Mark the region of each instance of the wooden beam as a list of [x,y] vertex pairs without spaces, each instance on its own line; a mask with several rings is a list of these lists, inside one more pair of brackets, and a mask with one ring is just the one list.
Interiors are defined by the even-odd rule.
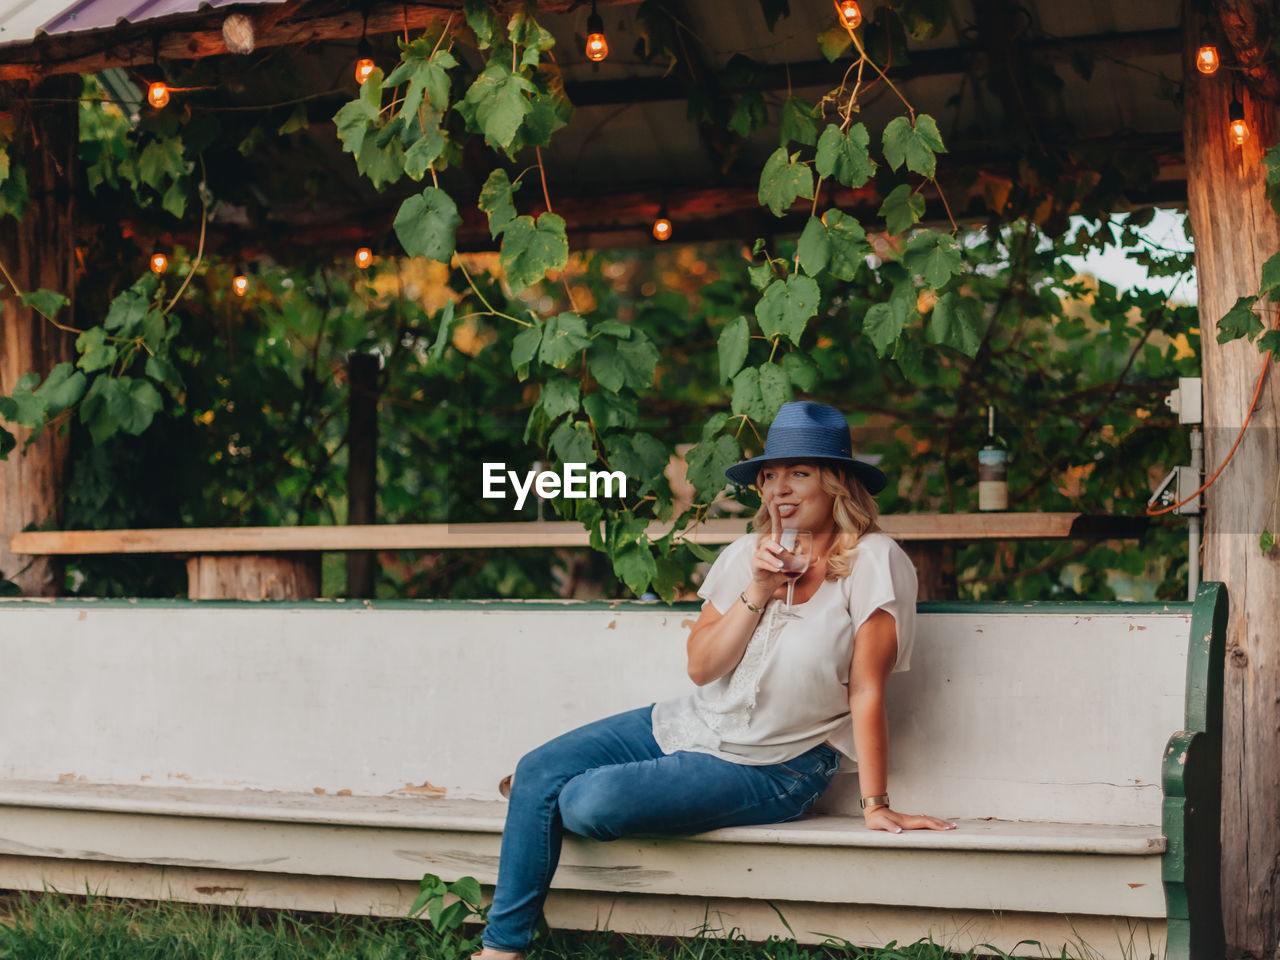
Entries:
[[[79,35],[41,36],[31,43],[10,45],[0,49],[0,81],[36,81],[42,76],[67,73],[95,73],[107,68],[151,65],[157,60],[197,60],[212,56],[231,55],[222,34],[223,13],[202,13],[159,18]],[[247,9],[239,10],[255,19],[255,48],[298,46],[327,41],[357,40],[362,36],[416,32],[451,20],[460,31],[467,31],[460,3],[443,1],[432,3],[374,3],[366,21],[357,5],[343,12],[315,13],[309,5],[284,4],[284,11],[269,9],[256,13]],[[577,0],[545,0],[538,5],[541,13],[564,13],[577,7]],[[615,4],[632,0],[612,0]]]
[[[556,522],[354,525],[340,526],[207,528],[76,531],[36,531],[16,533],[10,537],[10,551],[17,554],[34,555],[263,553],[320,551],[566,547],[588,547],[588,532],[580,523]],[[899,540],[964,542],[990,540],[1129,538],[1138,536],[1146,518],[1098,517],[1075,513],[978,513],[970,514],[906,514],[881,517],[883,531]],[[745,518],[711,520],[689,532],[688,538],[704,545],[729,543],[748,530]],[[655,522],[648,531],[651,536],[661,536],[670,528]]]

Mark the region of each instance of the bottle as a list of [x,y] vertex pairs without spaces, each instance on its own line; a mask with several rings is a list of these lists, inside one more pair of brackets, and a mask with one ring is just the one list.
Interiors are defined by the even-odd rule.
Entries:
[[978,453],[978,510],[983,511],[1004,511],[1008,509],[1008,486],[1007,482],[1008,448],[1007,443],[995,431],[995,409],[993,405],[988,405],[988,433],[987,442]]

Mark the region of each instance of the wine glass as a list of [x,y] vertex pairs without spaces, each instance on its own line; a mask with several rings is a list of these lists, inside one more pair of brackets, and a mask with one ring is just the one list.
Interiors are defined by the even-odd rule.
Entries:
[[795,582],[808,570],[812,550],[812,535],[810,531],[784,527],[779,533],[779,543],[784,552],[779,556],[783,566],[781,572],[787,579],[787,597],[785,613],[791,615]]

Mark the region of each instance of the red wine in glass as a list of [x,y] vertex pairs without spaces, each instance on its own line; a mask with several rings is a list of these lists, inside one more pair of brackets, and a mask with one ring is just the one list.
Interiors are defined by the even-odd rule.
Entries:
[[787,579],[787,598],[785,612],[791,614],[795,584],[808,568],[812,551],[812,533],[807,530],[784,528],[779,533],[779,543],[784,552],[778,556],[784,568],[780,571]]

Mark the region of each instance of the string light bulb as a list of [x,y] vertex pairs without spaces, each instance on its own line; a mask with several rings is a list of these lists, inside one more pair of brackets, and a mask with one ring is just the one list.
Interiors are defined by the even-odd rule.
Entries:
[[1249,128],[1244,118],[1242,103],[1237,99],[1233,99],[1229,108],[1229,135],[1233,143],[1238,146],[1243,146],[1250,134]]
[[862,12],[857,0],[840,0],[837,5],[841,23],[847,29],[855,29],[862,23]]
[[373,258],[373,254],[370,248],[366,247],[360,247],[355,254],[355,264],[360,269],[366,269],[371,265]]
[[588,34],[585,46],[585,53],[588,59],[597,62],[603,61],[608,55],[608,45],[603,30],[603,21],[596,8],[596,1],[592,0],[592,11],[587,21]]
[[1218,48],[1212,44],[1203,44],[1198,48],[1195,59],[1197,68],[1203,75],[1213,75],[1219,69],[1220,63]]
[[232,281],[232,289],[235,294],[240,297],[244,297],[247,293],[249,288],[249,278],[243,274],[237,274]]
[[170,91],[166,83],[162,81],[154,81],[149,85],[147,95],[148,103],[156,109],[160,109],[166,106],[170,101]]
[[357,54],[358,58],[355,64],[354,73],[358,84],[363,85],[375,69],[376,65],[372,57],[372,47],[368,40],[363,35],[358,45]]
[[150,268],[152,272],[158,275],[163,274],[167,269],[168,262],[165,254],[161,253],[154,253],[150,259]]
[[653,223],[652,234],[657,241],[667,241],[672,235],[673,228],[671,222],[667,215],[666,210],[662,209]]

